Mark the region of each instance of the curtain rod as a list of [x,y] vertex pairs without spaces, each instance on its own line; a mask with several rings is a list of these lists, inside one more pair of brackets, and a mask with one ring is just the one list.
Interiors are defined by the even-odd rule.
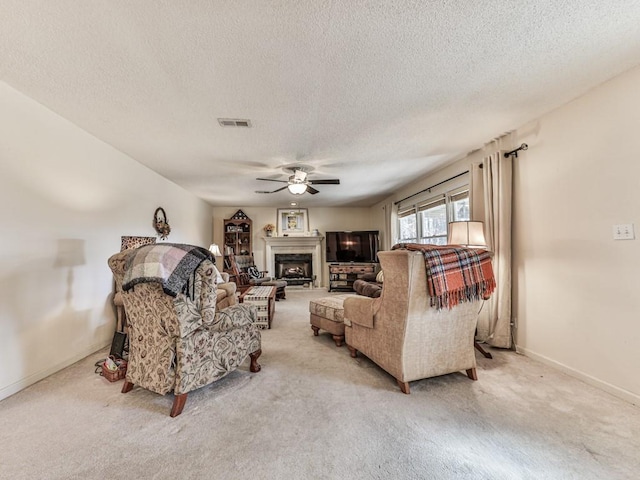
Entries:
[[408,199],[418,195],[425,192],[430,192],[431,189],[457,178],[470,172],[469,171],[469,170],[466,171],[451,177],[438,183],[406,197],[402,199],[395,202],[394,201],[394,205],[397,205],[403,202]]
[[505,152],[504,155],[505,158],[509,158],[511,156],[515,156],[513,157],[518,158],[518,151],[524,150],[528,150],[528,146],[526,143],[522,143],[521,146],[509,152]]

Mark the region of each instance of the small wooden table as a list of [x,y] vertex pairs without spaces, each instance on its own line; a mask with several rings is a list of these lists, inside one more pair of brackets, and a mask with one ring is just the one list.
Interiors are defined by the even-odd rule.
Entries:
[[239,297],[239,302],[255,305],[257,307],[258,315],[258,319],[256,323],[256,327],[263,329],[270,329],[274,314],[275,308],[276,287],[268,286],[253,286],[242,293]]

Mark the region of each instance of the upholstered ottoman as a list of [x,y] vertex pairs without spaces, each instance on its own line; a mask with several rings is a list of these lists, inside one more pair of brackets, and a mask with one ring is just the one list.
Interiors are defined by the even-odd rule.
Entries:
[[311,300],[309,304],[310,318],[311,327],[314,333],[314,336],[318,336],[320,328],[332,334],[337,347],[341,347],[344,340],[345,331],[344,322],[344,314],[343,303],[346,298],[355,296],[351,294],[335,295]]

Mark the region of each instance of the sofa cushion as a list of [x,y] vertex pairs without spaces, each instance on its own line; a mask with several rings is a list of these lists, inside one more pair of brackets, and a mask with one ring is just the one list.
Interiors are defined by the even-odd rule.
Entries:
[[375,282],[370,282],[360,279],[354,281],[353,288],[357,294],[373,298],[377,298],[380,297],[382,290],[382,285]]
[[371,272],[369,273],[364,273],[358,278],[367,282],[376,282],[377,273]]

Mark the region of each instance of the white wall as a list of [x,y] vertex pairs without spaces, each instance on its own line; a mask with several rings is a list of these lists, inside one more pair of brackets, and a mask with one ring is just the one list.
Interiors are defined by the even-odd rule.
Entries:
[[[3,398],[109,344],[114,332],[114,313],[110,302],[112,276],[106,262],[108,257],[120,250],[120,235],[155,235],[152,225],[153,213],[158,206],[165,208],[172,232],[167,241],[209,245],[211,238],[211,206],[92,136],[0,81],[0,201],[2,205],[0,263],[0,398]],[[83,263],[73,267],[62,266],[70,256]]]
[[517,130],[516,145],[525,141],[530,147],[515,161],[514,180],[514,315],[517,320],[517,345],[525,353],[553,364],[636,403],[640,401],[640,320],[638,315],[640,294],[640,240],[616,241],[612,240],[612,225],[632,222],[640,233],[640,68],[635,68],[568,104]]
[[[224,219],[230,218],[239,208],[252,220],[253,230],[252,246],[256,265],[263,270],[266,266],[265,255],[266,246],[263,239],[264,235],[263,227],[270,223],[277,226],[277,208],[273,207],[213,207],[213,233],[214,241],[220,246],[224,245],[223,228]],[[327,231],[356,230],[374,230],[379,228],[374,222],[370,208],[324,208],[316,207],[308,209],[310,230],[318,229],[322,236]],[[327,266],[318,278],[318,285],[326,286],[328,275]],[[222,269],[222,261],[218,259],[218,267]],[[323,240],[322,251],[325,252],[325,245]],[[288,208],[286,204],[279,208]],[[305,208],[303,204],[298,208]]]

